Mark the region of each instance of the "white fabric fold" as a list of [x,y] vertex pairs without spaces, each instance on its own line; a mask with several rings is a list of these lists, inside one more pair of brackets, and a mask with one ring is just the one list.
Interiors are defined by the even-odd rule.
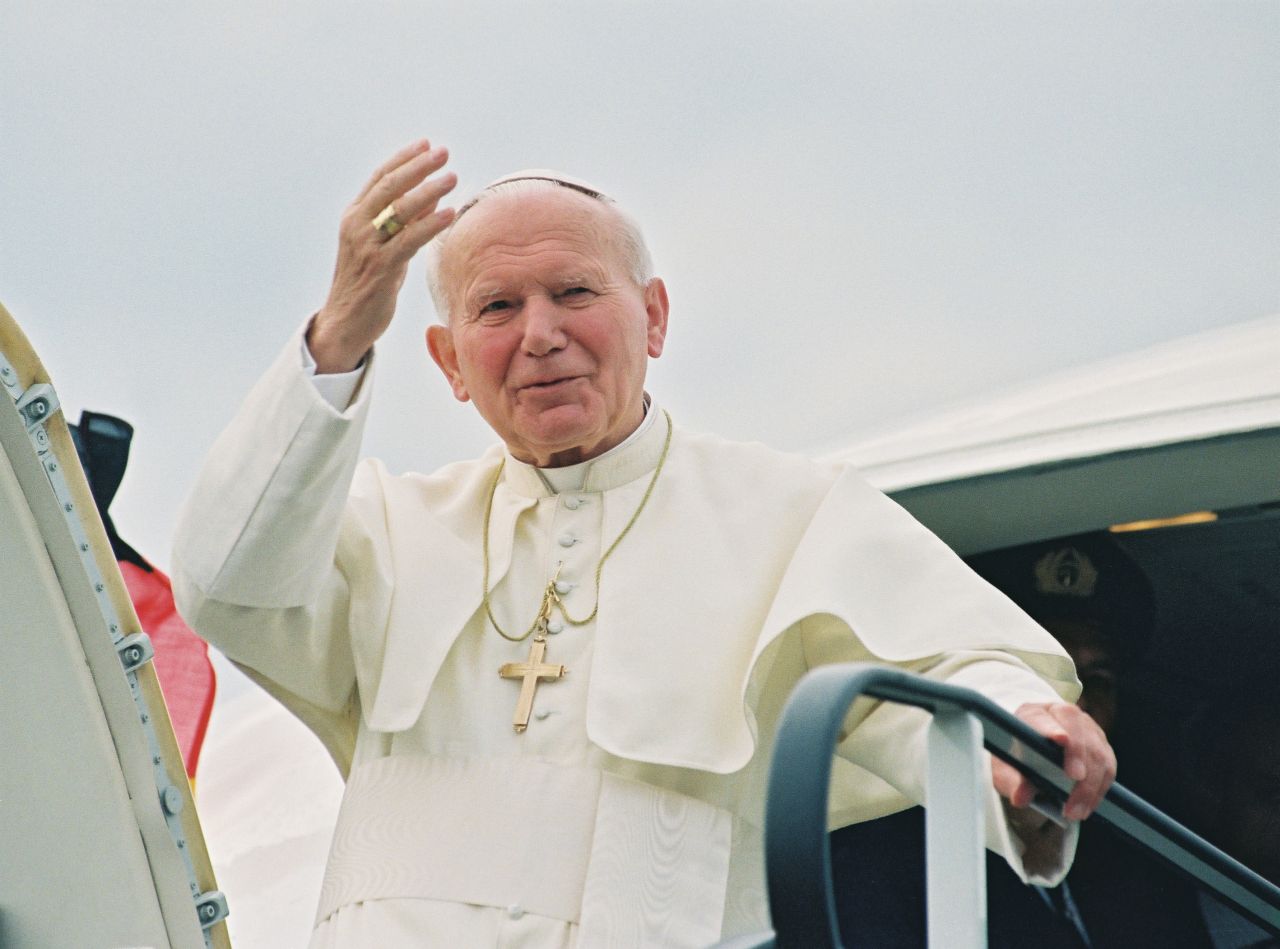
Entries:
[[732,819],[728,812],[682,794],[585,767],[526,759],[444,758],[400,755],[360,765],[350,776],[317,910],[317,927],[346,906],[382,900],[444,901],[532,914],[577,925],[580,946],[657,946],[699,949],[719,939],[729,867]]
[[442,900],[501,908],[518,906],[525,911],[570,922],[578,922],[592,847],[601,781],[599,770],[521,759],[445,758],[399,755],[363,764],[351,773],[331,850],[317,912],[317,924],[345,905],[373,900],[405,898]]

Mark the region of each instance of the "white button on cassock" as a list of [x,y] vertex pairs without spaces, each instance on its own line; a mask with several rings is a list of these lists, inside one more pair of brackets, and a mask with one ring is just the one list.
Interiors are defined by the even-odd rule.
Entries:
[[564,506],[570,510],[576,510],[580,507],[581,503],[580,499],[574,496],[569,496],[564,499]]
[[524,914],[523,908],[518,904],[512,904],[507,909],[507,914],[510,919],[515,920],[519,920]]
[[535,718],[538,720],[544,720],[548,718],[551,713],[549,710],[540,710],[535,713]]
[[557,634],[563,631],[564,625],[559,621],[552,621],[548,623],[547,632],[551,634]]
[[573,589],[575,585],[566,581],[557,581],[555,584],[555,592],[561,595],[565,595]]
[[558,543],[563,547],[567,548],[572,546],[577,542],[577,538],[571,534],[565,533],[558,538]]

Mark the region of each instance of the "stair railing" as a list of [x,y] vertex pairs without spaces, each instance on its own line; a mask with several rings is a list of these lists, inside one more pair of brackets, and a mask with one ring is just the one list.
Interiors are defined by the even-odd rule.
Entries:
[[[986,914],[983,795],[990,776],[981,753],[983,748],[1027,774],[1040,790],[1038,807],[1061,823],[1061,807],[1074,783],[1063,773],[1061,748],[985,697],[969,689],[932,681],[894,668],[860,663],[823,666],[805,675],[789,699],[780,721],[771,768],[765,826],[766,877],[773,931],[726,940],[719,949],[842,949],[835,908],[826,820],[832,759],[840,728],[851,705],[859,696],[910,705],[930,712],[926,790],[926,902],[929,945],[951,949],[981,949],[986,946]],[[1280,889],[1119,784],[1114,784],[1092,816],[1194,880],[1198,887],[1280,937]]]

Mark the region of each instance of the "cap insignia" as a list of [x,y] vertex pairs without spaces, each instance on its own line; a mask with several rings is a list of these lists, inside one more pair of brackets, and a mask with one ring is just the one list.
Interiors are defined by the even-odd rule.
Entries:
[[1094,596],[1098,575],[1097,569],[1089,558],[1074,547],[1067,547],[1048,552],[1036,563],[1034,568],[1036,588],[1039,593],[1084,597]]

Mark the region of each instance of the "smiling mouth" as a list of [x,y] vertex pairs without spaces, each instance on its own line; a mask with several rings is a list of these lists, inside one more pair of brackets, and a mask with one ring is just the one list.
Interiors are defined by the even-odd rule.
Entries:
[[546,391],[575,381],[582,377],[576,376],[566,376],[558,379],[529,384],[522,387],[523,389],[537,391]]

